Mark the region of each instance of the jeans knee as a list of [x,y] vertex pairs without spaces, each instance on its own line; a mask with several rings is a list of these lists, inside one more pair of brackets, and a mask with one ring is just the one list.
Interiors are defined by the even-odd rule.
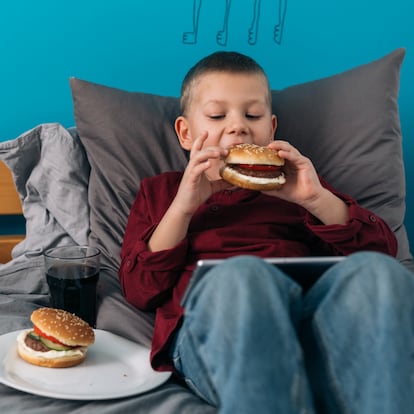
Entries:
[[369,280],[370,279],[374,282],[381,282],[382,284],[393,285],[395,284],[400,285],[405,282],[412,283],[413,277],[405,267],[394,258],[388,255],[376,252],[359,252],[349,256],[346,261],[352,266],[355,266],[356,269],[354,273],[354,277],[362,277]]
[[277,285],[282,287],[286,284],[288,285],[293,282],[274,267],[265,262],[262,258],[246,255],[229,258],[220,265],[213,268],[210,272],[216,286],[231,291],[237,289],[245,289],[250,292],[262,289],[268,289],[270,285]]
[[262,258],[250,255],[243,255],[231,257],[223,261],[220,266],[224,269],[228,268],[233,269],[235,268],[249,272],[253,270],[257,270],[266,265],[264,260]]
[[263,259],[252,256],[237,256],[226,260],[221,264],[210,270],[205,276],[205,283],[202,289],[210,296],[210,301],[215,303],[217,307],[225,306],[229,306],[234,308],[241,307],[263,308],[276,301],[286,305],[292,300],[301,297],[301,289],[296,283],[273,266],[267,263]]
[[258,286],[263,283],[266,277],[266,272],[264,268],[264,262],[259,258],[251,256],[238,256],[233,258],[229,258],[219,265],[210,270],[207,275],[209,281],[205,283],[210,286],[217,292],[219,292],[223,295],[230,295],[234,300],[236,295],[247,294],[253,290],[257,290]]
[[327,283],[332,291],[336,291],[339,296],[349,296],[354,303],[366,301],[379,304],[391,303],[396,300],[400,301],[410,295],[414,288],[414,279],[409,271],[393,257],[381,253],[373,252],[359,252],[349,256],[346,260],[338,264],[336,268],[332,268],[332,273],[328,275]]
[[372,251],[363,251],[361,252],[357,252],[352,254],[347,257],[347,261],[364,264],[371,266],[374,264],[378,264],[382,266],[386,266],[386,267],[398,265],[398,262],[392,257],[386,254]]

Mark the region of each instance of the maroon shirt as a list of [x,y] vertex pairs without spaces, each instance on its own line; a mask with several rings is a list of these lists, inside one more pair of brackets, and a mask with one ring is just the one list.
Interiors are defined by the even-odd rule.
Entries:
[[171,172],[143,180],[137,197],[131,209],[121,253],[121,264],[119,275],[123,292],[128,302],[143,310],[156,310],[156,319],[152,343],[151,360],[154,368],[161,370],[172,370],[172,365],[168,357],[168,344],[181,319],[183,312],[180,302],[197,260],[205,258],[222,258],[244,254],[251,254],[262,257],[347,255],[356,251],[369,250],[386,253],[395,256],[397,252],[397,242],[392,232],[382,219],[361,207],[349,197],[338,193],[325,183],[322,184],[343,199],[349,207],[349,222],[345,225],[324,225],[300,206],[255,191],[243,190],[225,190],[213,195],[196,212],[192,218],[186,238],[174,248],[157,252],[150,252],[147,248],[147,242],[175,196],[183,173]]

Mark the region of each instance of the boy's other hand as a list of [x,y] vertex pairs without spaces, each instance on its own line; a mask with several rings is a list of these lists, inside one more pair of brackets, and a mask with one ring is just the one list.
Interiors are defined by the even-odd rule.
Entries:
[[206,201],[214,193],[232,186],[223,180],[208,176],[208,170],[216,163],[220,163],[227,156],[228,150],[217,146],[203,147],[209,132],[205,131],[200,136],[195,139],[190,152],[190,158],[187,166],[185,170],[174,202],[175,208],[179,208],[183,213],[192,215],[202,203]]

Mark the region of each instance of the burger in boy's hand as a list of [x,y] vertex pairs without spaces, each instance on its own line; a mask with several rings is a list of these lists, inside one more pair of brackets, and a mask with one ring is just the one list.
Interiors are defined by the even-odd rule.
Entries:
[[236,186],[248,189],[262,191],[279,189],[286,181],[283,169],[285,163],[283,159],[278,156],[276,151],[268,147],[263,147],[252,144],[239,144],[229,148],[229,154],[224,161],[225,163],[220,172],[221,177],[226,181]]
[[34,311],[31,315],[31,320],[34,325],[33,329],[22,331],[17,338],[17,350],[20,357],[31,364],[45,367],[58,368],[68,367],[80,364],[86,357],[87,347],[94,343],[95,337],[93,329],[84,321],[75,315],[60,309],[48,308],[41,308]]

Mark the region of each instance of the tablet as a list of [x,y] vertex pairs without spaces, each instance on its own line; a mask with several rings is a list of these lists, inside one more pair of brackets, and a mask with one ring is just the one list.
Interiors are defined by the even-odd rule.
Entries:
[[[279,268],[280,270],[293,279],[306,290],[328,269],[335,264],[345,259],[347,256],[319,256],[317,257],[292,257],[270,258],[264,258],[265,261]],[[227,259],[205,259],[197,261],[195,269],[186,290],[181,302],[183,304],[192,288],[211,268],[221,263]]]

